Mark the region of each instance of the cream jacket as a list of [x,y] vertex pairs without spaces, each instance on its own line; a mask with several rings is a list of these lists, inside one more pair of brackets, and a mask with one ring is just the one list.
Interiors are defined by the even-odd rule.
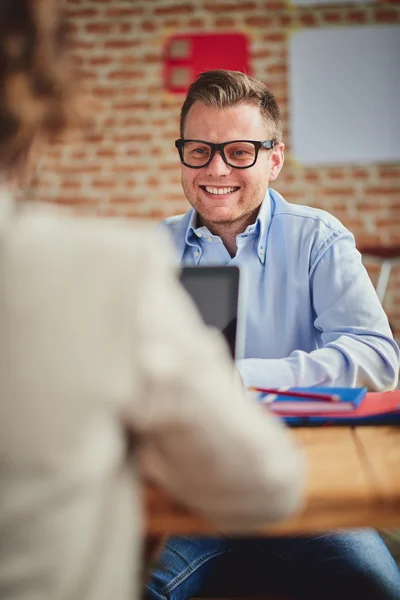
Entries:
[[227,350],[217,335],[204,327],[194,307],[177,282],[167,241],[143,230],[141,226],[108,220],[72,217],[46,206],[16,206],[3,190],[0,203],[0,600],[131,600],[137,597],[140,542],[142,531],[140,481],[145,473],[225,531],[246,531],[289,514],[299,503],[303,481],[302,460],[282,426],[243,394],[235,380]]

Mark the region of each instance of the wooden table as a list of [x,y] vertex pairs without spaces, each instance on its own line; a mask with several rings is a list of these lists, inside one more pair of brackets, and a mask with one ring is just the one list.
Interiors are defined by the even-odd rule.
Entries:
[[[278,524],[261,528],[259,534],[289,534],[345,528],[365,527],[382,528],[400,527],[400,427],[381,426],[352,428],[342,427],[297,428],[291,431],[306,454],[308,465],[308,480],[304,506],[298,514]],[[212,534],[216,531],[206,520],[180,506],[159,489],[149,485],[146,489],[148,522],[147,532],[151,536],[190,534]]]

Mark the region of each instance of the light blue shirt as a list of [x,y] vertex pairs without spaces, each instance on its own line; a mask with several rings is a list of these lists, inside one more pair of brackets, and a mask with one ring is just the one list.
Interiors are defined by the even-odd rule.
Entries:
[[278,386],[366,386],[372,390],[390,389],[396,386],[399,368],[399,349],[393,338],[387,319],[356,248],[353,235],[335,218],[325,211],[287,203],[277,191],[269,189],[254,224],[237,236],[237,254],[232,258],[219,237],[214,235],[205,227],[196,227],[197,213],[192,209],[184,215],[169,218],[162,224],[168,228],[178,252],[181,263],[185,265],[236,265],[246,272],[246,341],[244,359],[236,362],[245,386],[273,387]]

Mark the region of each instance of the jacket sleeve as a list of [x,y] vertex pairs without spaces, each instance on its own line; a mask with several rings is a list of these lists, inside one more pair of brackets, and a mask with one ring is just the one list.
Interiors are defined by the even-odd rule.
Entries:
[[129,408],[128,420],[138,435],[140,463],[145,473],[191,507],[201,512],[220,529],[238,532],[287,516],[299,506],[303,491],[304,471],[302,456],[282,424],[245,395],[225,346],[219,335],[204,326],[192,302],[178,283],[174,272],[163,264],[153,252],[149,251],[146,260],[147,267],[136,309],[139,331],[135,344],[140,350],[139,363],[141,403]]

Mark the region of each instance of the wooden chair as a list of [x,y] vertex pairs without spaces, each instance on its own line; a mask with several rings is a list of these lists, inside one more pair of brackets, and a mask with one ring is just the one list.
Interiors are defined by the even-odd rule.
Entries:
[[380,301],[383,304],[390,277],[393,266],[400,261],[400,246],[366,246],[359,249],[361,253],[364,257],[368,257],[380,261],[381,265],[376,286],[376,291]]

